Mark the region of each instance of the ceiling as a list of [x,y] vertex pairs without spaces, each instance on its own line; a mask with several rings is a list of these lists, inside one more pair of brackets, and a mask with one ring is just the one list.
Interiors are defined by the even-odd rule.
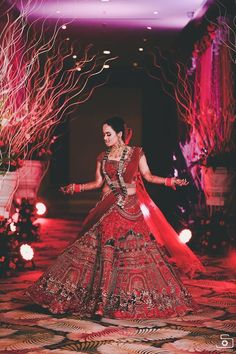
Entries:
[[58,22],[61,26],[66,25],[65,30],[60,31],[60,37],[68,38],[72,41],[78,41],[82,46],[91,43],[98,52],[105,50],[110,50],[112,56],[118,56],[117,60],[113,62],[112,67],[116,67],[137,68],[141,67],[147,50],[156,46],[166,46],[169,48],[176,42],[176,38],[183,29],[192,20],[196,20],[202,17],[214,0],[10,0],[17,3],[17,7],[22,11],[27,11],[29,21],[36,19],[47,20],[51,23]]
[[18,0],[18,7],[22,10],[28,8],[31,18],[44,18],[68,20],[74,20],[77,24],[85,25],[102,26],[106,25],[110,27],[127,28],[144,28],[148,30],[163,29],[171,29],[180,30],[188,24],[191,20],[202,16],[206,10],[206,5],[209,0],[37,0],[33,1],[25,0]]

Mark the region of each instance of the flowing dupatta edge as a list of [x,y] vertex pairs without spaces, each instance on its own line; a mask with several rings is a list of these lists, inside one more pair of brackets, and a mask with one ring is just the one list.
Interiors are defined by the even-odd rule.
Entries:
[[185,273],[189,275],[191,278],[198,272],[205,272],[205,269],[203,265],[197,257],[186,244],[182,243],[179,238],[176,232],[168,222],[165,217],[161,211],[153,201],[148,194],[143,183],[141,176],[139,172],[137,183],[137,194],[141,210],[143,214],[145,221],[156,240],[159,244],[165,247],[168,252],[170,256],[169,261],[173,263]]

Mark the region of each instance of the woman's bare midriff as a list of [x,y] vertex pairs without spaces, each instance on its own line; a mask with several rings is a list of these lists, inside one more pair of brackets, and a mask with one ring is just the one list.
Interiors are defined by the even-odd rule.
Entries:
[[[131,195],[136,194],[136,187],[128,187],[127,190],[128,195]],[[105,184],[102,190],[102,193],[103,195],[109,192],[110,191],[110,187],[106,184]]]

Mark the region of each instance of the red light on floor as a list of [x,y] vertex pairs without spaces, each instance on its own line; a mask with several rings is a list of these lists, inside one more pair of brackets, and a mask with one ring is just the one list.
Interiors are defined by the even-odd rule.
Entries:
[[21,255],[24,260],[28,261],[32,260],[34,256],[34,252],[31,246],[27,244],[22,244],[20,247],[20,251]]
[[44,203],[40,202],[37,202],[35,206],[37,211],[36,211],[38,216],[39,214],[40,216],[45,214],[47,210],[47,209]]
[[187,229],[185,229],[181,231],[179,235],[179,238],[182,243],[185,243],[189,242],[190,238],[191,240],[192,234],[191,230]]

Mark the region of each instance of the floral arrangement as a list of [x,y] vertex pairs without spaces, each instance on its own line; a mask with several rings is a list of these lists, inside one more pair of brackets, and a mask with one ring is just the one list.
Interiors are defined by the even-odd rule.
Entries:
[[45,141],[43,145],[39,142],[32,138],[30,142],[27,147],[27,150],[25,154],[25,159],[33,160],[48,161],[50,160],[53,154],[53,146],[55,142],[58,138],[57,136],[53,135],[51,139],[48,137],[47,141]]
[[9,171],[15,171],[23,165],[23,161],[22,160],[16,152],[12,151],[11,150],[8,145],[4,144],[4,142],[2,141],[0,141],[0,175],[4,174]]
[[[53,135],[53,131],[65,116],[68,111],[72,112],[77,106],[89,99],[95,88],[105,84],[108,74],[103,65],[115,59],[95,52],[92,45],[88,45],[82,50],[78,50],[77,45],[64,36],[61,25],[57,23],[48,32],[46,22],[34,21],[29,27],[27,20],[30,13],[30,4],[32,0],[29,0],[24,12],[15,14],[10,3],[3,9],[1,3],[0,8],[1,31],[0,38],[0,137],[5,149],[0,156],[0,163],[4,172],[18,167],[18,157],[29,158],[35,154],[42,159],[47,159],[51,155],[48,143]],[[102,79],[99,83],[93,79],[103,73]],[[27,149],[31,143],[33,149]]]
[[233,215],[227,215],[222,211],[217,211],[211,218],[207,217],[195,218],[195,219],[191,226],[193,232],[193,236],[190,243],[192,247],[200,253],[215,257],[221,256],[225,257],[228,253],[231,247],[235,247],[235,231],[231,228],[233,224],[235,229],[235,222],[233,222]]
[[16,206],[17,213],[11,218],[7,219],[2,218],[0,221],[0,277],[6,276],[10,276],[18,270],[24,269],[26,262],[23,258],[20,252],[20,248],[22,244],[35,242],[39,240],[39,224],[35,224],[36,216],[36,212],[34,204],[30,201],[22,198],[21,204],[17,205]]
[[11,221],[6,219],[1,219],[0,222],[0,276],[10,276],[15,270],[19,261],[19,251],[18,253],[19,246],[19,242],[17,239],[15,232],[11,230],[10,223],[11,225]]
[[[193,58],[194,65],[191,71],[191,77],[187,70],[181,70],[178,75],[179,81],[175,92],[178,105],[178,112],[181,119],[186,124],[187,130],[187,139],[180,146],[188,166],[189,167],[200,165],[208,167],[225,167],[230,168],[235,167],[236,155],[236,119],[235,112],[234,83],[229,40],[230,25],[225,17],[218,17],[218,25],[212,25],[208,26],[208,32],[200,41],[195,44],[193,54]],[[193,168],[192,172],[195,182],[197,178]]]
[[235,168],[236,164],[236,149],[231,151],[212,152],[211,154],[208,154],[207,149],[202,149],[202,150],[195,160],[191,162],[190,167],[192,167],[197,164],[200,165],[207,167],[214,167],[212,168],[221,167],[225,167],[229,169],[231,168]]

